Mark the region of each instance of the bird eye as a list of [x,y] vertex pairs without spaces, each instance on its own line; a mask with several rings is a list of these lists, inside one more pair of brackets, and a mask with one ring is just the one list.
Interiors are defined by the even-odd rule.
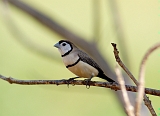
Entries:
[[66,44],[67,43],[63,43],[62,46],[65,46]]

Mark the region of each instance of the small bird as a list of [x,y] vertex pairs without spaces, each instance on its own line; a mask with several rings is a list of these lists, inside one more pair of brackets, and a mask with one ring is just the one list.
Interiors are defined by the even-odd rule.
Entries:
[[109,82],[116,82],[110,78],[104,74],[104,73],[97,63],[87,54],[83,51],[81,50],[77,47],[71,42],[66,40],[60,40],[59,42],[54,45],[54,47],[58,48],[58,49],[60,53],[64,63],[66,67],[67,68],[73,73],[79,77],[71,78],[68,80],[74,80],[74,79],[82,77],[83,78],[88,78],[84,80],[88,82],[87,83],[94,77],[98,77],[107,80]]

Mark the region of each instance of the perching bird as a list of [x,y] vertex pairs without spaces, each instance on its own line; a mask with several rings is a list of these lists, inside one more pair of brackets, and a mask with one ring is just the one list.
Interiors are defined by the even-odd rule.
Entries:
[[78,76],[80,77],[71,78],[71,80],[75,80],[73,79],[81,77],[84,78],[89,78],[84,80],[87,80],[88,82],[94,77],[99,77],[108,81],[109,82],[115,82],[115,81],[105,75],[101,68],[99,66],[91,57],[81,50],[75,46],[72,42],[65,40],[60,40],[59,42],[54,45],[54,47],[58,48],[58,49],[61,54],[61,56],[66,67],[67,68],[73,73]]

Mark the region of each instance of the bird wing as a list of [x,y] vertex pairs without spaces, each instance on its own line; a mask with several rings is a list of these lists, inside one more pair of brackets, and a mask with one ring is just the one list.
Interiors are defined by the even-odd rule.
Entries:
[[100,72],[98,73],[103,73],[102,69],[101,69],[97,63],[88,55],[84,52],[82,51],[78,51],[78,55],[80,58],[80,60],[92,66],[98,70]]

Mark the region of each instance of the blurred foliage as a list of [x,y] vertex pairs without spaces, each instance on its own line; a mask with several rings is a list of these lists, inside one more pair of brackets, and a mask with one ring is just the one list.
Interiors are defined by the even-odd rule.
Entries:
[[[53,48],[53,44],[57,42],[60,39],[65,39],[52,32],[23,12],[16,8],[10,5],[6,8],[0,0],[0,6],[1,10],[0,15],[0,74],[7,76],[11,76],[20,79],[59,79],[73,77],[75,76],[66,69],[60,59],[60,56],[57,49]],[[1,109],[0,116],[15,116],[19,115],[28,116],[45,116],[43,115],[52,116],[69,116],[85,116],[89,115],[96,116],[98,115],[103,116],[109,115],[116,116],[124,116],[125,114],[123,110],[110,90],[108,89],[92,87],[88,90],[83,86],[76,86],[68,88],[65,86],[54,86],[38,85],[33,86],[11,85],[1,80],[0,81],[0,107]],[[159,30],[159,18],[160,10],[158,1],[150,1],[124,1],[123,2],[117,1],[115,2],[120,16],[120,22],[123,27],[123,31],[125,36],[126,41],[121,42],[127,44],[127,48],[130,60],[130,69],[136,77],[138,76],[139,64],[144,54],[148,48],[160,40]],[[89,40],[94,37],[93,29],[94,23],[92,19],[93,17],[92,1],[80,0],[70,0],[66,2],[65,0],[48,0],[44,2],[37,0],[24,0],[24,2],[54,19],[68,29],[81,36]],[[114,69],[115,64],[115,60],[113,56],[113,50],[110,44],[112,42],[117,42],[118,27],[115,32],[113,18],[114,13],[110,8],[110,1],[101,0],[100,5],[100,10],[101,14],[99,18],[100,22],[99,39],[98,44],[102,54],[105,58],[109,59],[110,66]],[[146,86],[153,88],[160,89],[160,50],[158,50],[152,54],[148,60],[146,70]],[[17,39],[24,39],[28,42],[34,43],[35,46],[43,48],[53,54],[58,59],[51,59],[38,54],[30,49],[28,49]],[[160,108],[158,97],[149,96],[156,111]],[[14,33],[13,34],[13,29],[18,32]]]

